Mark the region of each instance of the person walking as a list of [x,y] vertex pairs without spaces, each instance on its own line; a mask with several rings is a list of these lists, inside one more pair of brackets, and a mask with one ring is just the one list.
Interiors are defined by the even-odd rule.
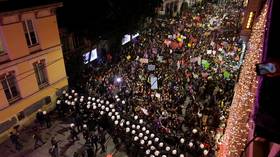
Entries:
[[72,123],[70,126],[70,135],[73,142],[76,142],[74,141],[79,140],[78,133],[76,130],[75,125]]
[[46,111],[43,111],[43,118],[46,124],[46,127],[49,128],[51,127],[51,119],[49,115]]
[[106,148],[105,145],[106,139],[105,135],[106,135],[105,131],[102,129],[100,129],[99,134],[99,139],[98,137],[99,143],[101,146],[102,152],[100,153],[102,153],[106,152]]
[[96,153],[94,152],[98,152],[93,150],[95,149],[92,148],[92,144],[91,144],[90,140],[86,140],[85,146],[86,154],[87,152],[87,157],[95,157],[96,155]]
[[36,115],[36,119],[39,123],[42,128],[44,124],[44,117],[43,113],[41,109],[40,108]]
[[33,134],[34,142],[34,149],[36,149],[44,144],[46,143],[42,140],[42,137],[40,133],[39,134],[38,130],[35,130],[35,133]]
[[96,133],[92,133],[91,138],[91,142],[92,146],[96,147],[94,148],[97,153],[98,147],[98,135],[97,137]]
[[13,133],[14,132],[10,132],[10,138],[11,142],[15,145],[15,149],[18,151],[20,151],[22,149],[22,145],[19,141],[19,136],[18,135]]
[[51,156],[52,157],[59,157],[59,151],[58,142],[60,142],[56,140],[55,137],[52,137],[51,139],[51,143],[52,145],[50,149],[49,148],[49,153]]

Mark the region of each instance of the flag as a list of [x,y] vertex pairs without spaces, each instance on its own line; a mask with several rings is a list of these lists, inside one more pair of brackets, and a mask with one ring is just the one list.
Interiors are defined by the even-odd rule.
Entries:
[[223,73],[223,75],[225,79],[229,79],[230,77],[230,73],[229,72],[225,70]]
[[155,69],[155,65],[151,64],[148,65],[148,70],[150,71],[154,71]]
[[144,108],[141,107],[141,110],[145,115],[149,115],[148,110]]
[[150,75],[151,85],[151,89],[158,89],[157,77],[151,76]]
[[210,63],[206,60],[202,60],[201,63],[204,69],[208,69],[210,67]]
[[142,63],[148,63],[149,61],[149,60],[144,58],[140,58],[139,62],[140,60],[140,63],[144,64]]

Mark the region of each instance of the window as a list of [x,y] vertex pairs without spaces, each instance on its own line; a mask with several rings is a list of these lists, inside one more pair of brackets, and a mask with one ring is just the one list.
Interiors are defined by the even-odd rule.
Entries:
[[3,44],[1,40],[1,37],[0,40],[0,54],[4,53],[4,49]]
[[17,85],[15,76],[13,72],[10,73],[1,78],[1,81],[3,89],[5,93],[7,99],[9,103],[13,103],[14,102],[20,98],[19,92],[17,88]]
[[35,74],[39,88],[42,88],[46,86],[47,85],[48,85],[47,75],[45,63],[45,60],[41,60],[39,63],[37,62],[33,64],[34,68]]
[[34,31],[34,26],[32,22],[32,20],[25,20],[23,24],[25,36],[27,43],[28,47],[31,47],[38,44],[38,42],[35,30]]

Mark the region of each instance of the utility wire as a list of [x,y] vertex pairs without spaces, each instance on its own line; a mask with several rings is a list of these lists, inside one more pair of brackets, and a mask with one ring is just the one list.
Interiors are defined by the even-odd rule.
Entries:
[[[34,69],[32,69],[27,71],[26,71],[17,75],[14,76],[16,77],[20,76],[28,72],[33,71],[33,72],[22,78],[17,80],[16,78],[16,82],[19,82],[25,79],[30,76],[35,74],[35,73]],[[45,64],[45,68],[48,67],[61,60],[63,60],[63,57],[59,58],[53,61],[46,65]],[[1,79],[0,82],[2,82],[3,80],[7,80],[5,79]],[[4,90],[4,88],[0,88],[0,90]]]

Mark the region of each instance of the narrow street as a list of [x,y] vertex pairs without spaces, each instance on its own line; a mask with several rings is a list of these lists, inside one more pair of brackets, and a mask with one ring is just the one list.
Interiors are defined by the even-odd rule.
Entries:
[[[69,127],[70,123],[66,121],[55,118],[56,119],[52,119],[53,123],[51,128],[43,128],[39,130],[43,138],[43,141],[47,143],[34,150],[33,127],[38,125],[34,123],[30,126],[20,132],[20,138],[24,148],[20,151],[16,151],[14,145],[8,140],[1,144],[0,147],[1,156],[6,157],[50,157],[48,151],[51,146],[51,137],[55,137],[59,141],[59,148],[60,156],[65,157],[72,157],[76,151],[82,154],[83,149],[85,141],[83,137],[82,133],[79,133],[80,140],[73,143],[69,140],[70,133],[67,127]],[[107,133],[106,138],[106,149],[107,147],[106,153],[101,153],[101,148],[98,143],[98,149],[96,157],[104,157],[108,154],[112,154],[116,157],[126,157],[126,153],[116,150],[112,139]]]

